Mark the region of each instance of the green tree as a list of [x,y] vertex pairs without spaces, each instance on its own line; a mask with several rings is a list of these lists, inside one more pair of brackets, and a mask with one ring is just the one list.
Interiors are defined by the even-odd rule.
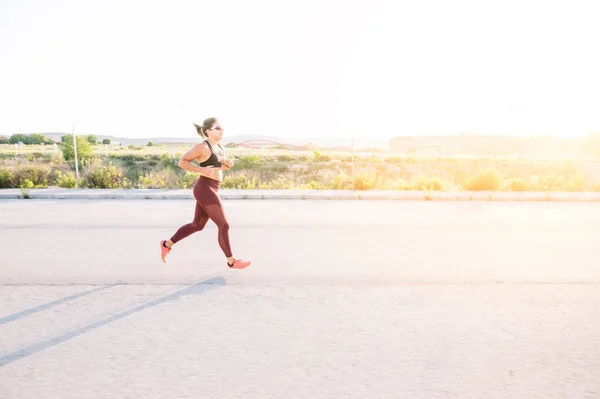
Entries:
[[111,140],[106,138],[102,140],[102,144],[106,145],[110,145],[111,144]]
[[10,144],[15,144],[19,142],[21,142],[24,144],[28,144],[29,140],[29,139],[28,135],[24,134],[14,134],[9,138]]
[[10,139],[7,137],[1,136],[0,139],[0,144],[10,144]]
[[38,133],[34,133],[30,135],[29,136],[28,143],[26,144],[36,144],[36,145],[49,143],[50,141],[47,136]]
[[[85,137],[76,136],[77,153],[78,161],[85,159],[91,158],[93,154],[93,151],[91,146]],[[73,140],[72,135],[66,135],[61,137],[61,147],[64,159],[66,160],[70,160],[74,159]]]
[[97,143],[98,139],[96,135],[91,134],[87,136],[86,139],[90,144],[95,145]]

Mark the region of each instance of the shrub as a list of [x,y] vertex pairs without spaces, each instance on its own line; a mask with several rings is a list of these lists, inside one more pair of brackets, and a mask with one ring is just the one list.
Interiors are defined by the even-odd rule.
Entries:
[[518,177],[514,177],[516,178],[511,178],[505,181],[505,188],[510,191],[527,191],[531,189],[531,184],[522,178]]
[[126,162],[125,161],[124,168],[124,177],[130,181],[134,182],[139,180],[140,176],[144,175],[144,171],[142,167],[134,162],[130,165]]
[[288,178],[284,177],[279,177],[279,178],[265,182],[261,182],[258,186],[259,189],[290,189],[294,187],[294,185],[293,181]]
[[74,173],[72,172],[61,172],[59,169],[56,173],[55,184],[60,187],[65,188],[75,188],[76,186],[76,178]]
[[134,163],[136,161],[143,161],[147,158],[142,155],[130,154],[110,154],[110,158],[116,160],[117,160]]
[[28,179],[24,179],[20,182],[19,187],[22,188],[29,189],[34,187],[34,183],[30,180]]
[[167,188],[167,183],[165,179],[161,176],[153,174],[148,175],[144,175],[139,177],[139,188]]
[[179,185],[179,177],[176,173],[169,169],[155,172],[148,173],[144,175],[139,177],[139,184],[140,188],[173,188]]
[[222,183],[222,187],[228,189],[255,189],[257,186],[257,182],[255,178],[249,180],[244,174],[240,174],[236,176],[229,176],[225,177]]
[[476,175],[468,179],[465,184],[465,188],[468,190],[478,191],[489,190],[495,191],[499,189],[502,185],[503,181],[503,177],[497,170],[493,169],[486,169],[481,171]]
[[412,189],[416,190],[433,191],[440,191],[443,189],[442,184],[439,179],[435,178],[431,178],[419,177],[416,182],[412,185]]
[[329,162],[331,161],[331,157],[327,155],[323,155],[319,150],[314,150],[313,153],[313,160],[316,162]]
[[25,157],[29,160],[27,161],[33,162],[37,160],[38,159],[43,158],[44,155],[40,152],[33,152],[33,153],[25,155]]
[[21,187],[21,183],[26,180],[31,181],[34,187],[47,187],[48,183],[48,178],[50,174],[50,170],[47,166],[43,165],[32,165],[19,168],[14,171],[14,184],[19,187]]
[[257,155],[250,155],[246,156],[243,156],[234,161],[234,165],[232,169],[247,169],[255,167],[258,167],[261,163],[261,159],[262,158]]
[[90,188],[118,188],[126,185],[127,179],[123,175],[122,169],[114,165],[108,165],[104,166],[101,166],[89,173],[85,180],[85,185]]
[[399,190],[410,190],[413,188],[412,187],[408,182],[403,179],[398,179],[390,182],[384,183],[386,189]]
[[354,183],[354,189],[357,190],[370,190],[376,187],[376,180],[374,176],[372,175],[362,174],[358,174],[360,175],[355,176]]
[[274,172],[278,174],[280,174],[289,170],[289,165],[285,164],[272,163],[270,164],[263,165],[262,169],[266,171]]
[[25,198],[30,198],[30,189],[34,187],[34,183],[31,180],[27,179],[23,179],[19,184],[20,191],[24,199]]
[[316,190],[325,188],[324,187],[324,186],[321,182],[317,182],[317,181],[312,180],[306,184],[302,185],[302,188],[305,189]]
[[6,168],[5,168],[1,170],[0,171],[0,188],[10,188],[14,187],[14,173],[10,170]]
[[177,184],[179,188],[184,189],[189,189],[193,188],[199,176],[197,173],[191,172],[186,171],[183,175],[181,175]]
[[330,185],[331,183],[331,188],[337,190],[347,190],[352,188],[352,184],[351,177],[343,173],[340,173],[332,179]]
[[292,156],[288,155],[280,155],[276,157],[277,161],[282,162],[291,162],[295,159]]
[[179,171],[180,169],[178,165],[179,159],[175,158],[170,158],[165,154],[163,154],[160,159],[161,163],[164,168],[169,168],[174,170]]

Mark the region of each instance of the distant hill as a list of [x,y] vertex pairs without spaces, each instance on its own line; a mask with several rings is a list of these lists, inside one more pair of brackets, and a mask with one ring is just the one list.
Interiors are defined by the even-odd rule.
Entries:
[[[499,155],[506,156],[510,155],[533,156],[549,155],[564,156],[574,156],[587,153],[600,154],[600,132],[577,138],[557,138],[549,136],[519,137],[507,135],[484,135],[468,134],[429,136],[397,136],[387,140],[355,138],[354,145],[355,150],[377,149],[407,154],[440,155],[458,154],[463,155]],[[299,146],[307,146],[324,149],[351,149],[351,138],[305,137],[295,137],[287,138],[271,135],[241,135],[231,136],[225,135],[223,139],[224,145],[231,142],[238,143],[254,140],[263,140]],[[124,146],[133,145],[144,146],[151,142],[168,146],[185,145],[191,145],[200,141],[200,136],[190,134],[185,137],[162,137],[130,138],[111,135],[96,135],[99,141],[109,139],[114,143],[118,143]],[[62,132],[41,133],[54,140],[59,142],[61,137],[70,133]]]
[[[131,138],[108,135],[96,135],[99,141],[110,138],[111,142],[120,143],[123,145],[128,145],[132,144],[137,145],[145,145],[150,141],[157,143],[169,145],[170,144],[196,143],[201,140],[200,136],[178,137],[159,137],[137,138]],[[234,142],[239,142],[249,140],[268,140],[277,141],[283,139],[273,136],[264,136],[249,135],[245,136],[239,136],[223,137],[223,143]],[[53,133],[41,133],[54,140],[60,141],[61,137],[69,133],[51,132]]]
[[[284,144],[301,145],[299,146],[310,145],[324,148],[333,147],[350,147],[351,143],[350,138],[344,139],[320,137],[306,138],[301,137],[289,138],[285,138],[269,135],[242,135],[230,136],[224,135],[223,140],[224,145],[231,142],[238,143],[253,140],[268,140]],[[190,144],[196,143],[201,140],[200,136],[178,137],[159,137],[137,138],[130,138],[107,135],[96,135],[99,141],[105,139],[109,139],[114,143],[119,143],[125,146],[133,144],[136,145],[145,145],[150,141],[159,144],[169,145]],[[366,148],[376,148],[385,149],[389,148],[389,140],[377,140],[355,139],[355,149]],[[60,141],[61,137],[69,133],[52,132],[48,133],[41,133],[56,141]]]

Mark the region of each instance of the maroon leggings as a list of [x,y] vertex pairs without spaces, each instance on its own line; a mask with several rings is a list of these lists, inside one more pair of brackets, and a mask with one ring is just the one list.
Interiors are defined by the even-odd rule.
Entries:
[[218,242],[226,257],[232,257],[232,253],[229,240],[229,225],[223,210],[222,204],[217,192],[221,183],[216,180],[202,176],[201,175],[194,187],[193,193],[196,200],[195,214],[192,223],[187,224],[179,228],[176,233],[172,236],[171,241],[175,243],[190,235],[203,229],[210,218],[217,225],[218,226]]

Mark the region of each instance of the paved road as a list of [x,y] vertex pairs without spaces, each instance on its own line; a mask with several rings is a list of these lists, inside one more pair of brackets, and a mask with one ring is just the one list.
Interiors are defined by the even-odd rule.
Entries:
[[246,270],[226,270],[213,225],[177,245],[167,266],[158,260],[158,242],[190,219],[194,205],[188,201],[104,201],[0,200],[0,390],[2,398],[543,398],[600,398],[600,252],[599,247],[600,203],[397,202],[391,201],[226,201],[235,255],[252,259],[254,264]]

